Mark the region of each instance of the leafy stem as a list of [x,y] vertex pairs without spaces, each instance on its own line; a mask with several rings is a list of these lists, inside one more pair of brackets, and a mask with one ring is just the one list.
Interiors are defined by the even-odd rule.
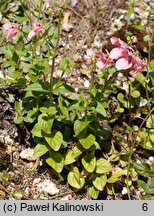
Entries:
[[38,19],[40,19],[40,17],[42,9],[43,0],[40,0],[39,10]]
[[58,20],[57,33],[57,38],[56,45],[55,45],[53,54],[51,67],[50,70],[50,87],[51,95],[52,97],[53,82],[53,76],[55,68],[55,63],[56,57],[58,53],[58,50],[60,38],[61,21],[62,17],[62,12],[60,11]]
[[[132,150],[134,146],[134,144],[132,142],[132,137],[131,124],[132,120],[131,105],[131,87],[128,79],[129,90],[128,91],[128,104],[129,118],[128,123],[129,129],[129,133],[127,135],[127,140],[129,149]],[[128,161],[127,170],[127,176],[126,183],[127,187],[128,199],[131,200],[130,194],[129,183],[129,176],[131,161],[132,153],[129,153]]]

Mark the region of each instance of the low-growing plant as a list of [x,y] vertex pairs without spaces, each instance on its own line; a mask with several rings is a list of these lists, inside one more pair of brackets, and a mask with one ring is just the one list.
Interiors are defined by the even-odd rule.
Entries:
[[[67,57],[62,58],[58,66],[56,63],[56,59],[59,53],[60,37],[61,33],[61,24],[64,7],[62,4],[56,14],[57,20],[46,22],[41,15],[42,0],[40,3],[40,10],[35,18],[31,18],[27,16],[21,18],[14,24],[7,22],[3,25],[4,32],[1,47],[3,58],[2,66],[4,77],[2,80],[3,87],[18,90],[16,97],[15,106],[16,115],[14,120],[22,129],[25,124],[31,126],[31,134],[36,146],[34,150],[34,159],[41,157],[44,162],[49,165],[60,179],[66,179],[76,192],[83,188],[88,189],[90,198],[97,199],[100,192],[105,190],[109,195],[114,195],[114,186],[119,180],[127,185],[128,198],[131,199],[130,188],[132,181],[137,181],[139,175],[142,171],[141,164],[133,163],[135,150],[139,144],[145,149],[154,150],[154,139],[153,90],[154,78],[153,74],[154,66],[154,61],[149,56],[148,60],[141,60],[138,52],[131,47],[132,37],[127,43],[116,37],[111,37],[111,42],[114,47],[111,51],[102,52],[88,49],[85,55],[81,58],[82,64],[86,64],[90,72],[90,87],[84,92],[78,93],[62,79],[65,73],[70,73],[77,62]],[[119,140],[119,134],[113,134],[111,126],[117,123],[121,117],[122,122],[125,115],[125,127],[122,132],[127,136],[125,146],[119,151],[113,148],[114,142],[112,138]],[[61,69],[61,74],[58,79],[54,79],[54,74],[57,68]],[[139,185],[145,189],[145,183],[138,179]],[[121,77],[118,81],[118,70]],[[113,105],[113,113],[109,112]],[[151,173],[153,177],[154,172],[152,167]],[[73,142],[71,147],[67,144]],[[117,163],[117,168],[113,165]],[[149,190],[146,186],[146,192]]]

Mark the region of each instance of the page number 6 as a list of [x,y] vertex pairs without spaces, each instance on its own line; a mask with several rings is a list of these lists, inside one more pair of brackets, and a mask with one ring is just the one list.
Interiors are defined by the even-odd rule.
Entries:
[[147,203],[143,203],[142,206],[142,210],[144,211],[148,211],[148,204]]

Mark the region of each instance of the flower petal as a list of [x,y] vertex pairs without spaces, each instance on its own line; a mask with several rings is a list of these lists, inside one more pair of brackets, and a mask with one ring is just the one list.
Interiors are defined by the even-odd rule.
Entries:
[[29,40],[30,39],[36,35],[37,34],[33,31],[35,30],[31,30],[28,35]]
[[11,23],[7,23],[3,25],[3,28],[6,30],[10,30],[8,29],[13,28],[13,25]]
[[35,18],[33,21],[32,19],[32,23],[35,29],[36,25],[37,27],[41,25],[40,24]]
[[18,30],[13,28],[12,28],[8,30],[8,35],[7,33],[6,41],[10,41],[18,32]]
[[121,57],[123,56],[123,51],[125,51],[121,48],[115,48],[111,50],[109,56],[111,59],[116,59],[116,60]]
[[88,56],[90,56],[94,55],[94,51],[91,49],[87,49],[86,53],[87,53]]
[[99,52],[95,52],[95,56],[98,58],[103,59],[107,58],[107,55],[105,53],[98,51]]
[[125,70],[131,68],[133,64],[131,63],[133,62],[129,62],[127,58],[121,58],[116,61],[116,66],[115,64],[116,69],[121,70]]
[[123,47],[121,48],[129,49],[130,47],[124,42],[119,38],[115,37],[112,37],[110,40],[112,44],[118,47]]
[[96,64],[96,66],[100,69],[104,69],[106,65],[106,63],[105,65],[102,61],[98,61]]

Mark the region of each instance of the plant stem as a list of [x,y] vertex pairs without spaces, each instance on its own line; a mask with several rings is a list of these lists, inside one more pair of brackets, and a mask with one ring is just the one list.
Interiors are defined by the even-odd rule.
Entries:
[[[29,20],[31,20],[31,13],[30,13],[30,17],[27,12],[26,12],[25,7],[23,3],[22,0],[20,0],[21,7],[26,15],[29,18]],[[31,12],[31,11],[30,12]]]
[[130,169],[131,161],[132,154],[129,154],[128,160],[127,171],[127,177],[126,181],[127,189],[128,199],[131,200],[130,194],[129,181],[129,173]]
[[50,87],[51,95],[52,97],[53,82],[53,76],[55,67],[55,63],[56,57],[58,53],[58,49],[60,37],[60,28],[62,16],[62,13],[60,12],[58,21],[58,25],[57,29],[58,27],[57,31],[58,29],[57,35],[57,39],[56,44],[55,46],[53,55],[52,60],[52,64],[50,70]]
[[[128,122],[129,128],[129,134],[127,134],[127,140],[129,149],[132,150],[134,146],[133,147],[132,138],[131,124],[132,120],[131,105],[131,100],[130,102],[131,96],[131,89],[130,84],[128,79],[129,88],[128,97],[128,102],[129,118]],[[126,183],[127,187],[128,199],[131,200],[130,194],[129,183],[129,174],[130,170],[131,162],[132,153],[129,153],[128,161],[127,170],[127,176]]]
[[42,9],[43,0],[40,0],[39,11],[38,19],[40,19],[40,17]]
[[90,84],[91,88],[94,86],[94,71],[95,67],[94,65],[91,69],[90,73],[91,77],[91,86]]
[[154,110],[154,106],[150,111],[146,117],[146,119],[145,117],[141,124],[137,133],[134,139],[134,144],[136,141],[136,137],[137,139],[138,134],[141,129],[143,125],[151,114]]

